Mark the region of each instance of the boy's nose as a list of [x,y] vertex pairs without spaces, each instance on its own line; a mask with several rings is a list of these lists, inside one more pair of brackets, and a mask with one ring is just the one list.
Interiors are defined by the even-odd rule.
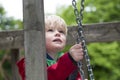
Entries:
[[57,36],[61,36],[60,35],[59,31],[55,31],[55,35]]

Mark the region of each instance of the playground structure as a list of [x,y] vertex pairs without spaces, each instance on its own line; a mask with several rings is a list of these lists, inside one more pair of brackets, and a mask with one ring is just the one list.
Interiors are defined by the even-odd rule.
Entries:
[[[21,48],[25,48],[26,66],[26,73],[27,79],[25,80],[47,80],[46,69],[45,54],[45,50],[44,28],[44,15],[43,0],[24,0],[23,3],[23,12],[24,30],[12,31],[1,31],[0,34],[0,49],[9,49],[11,50],[12,62],[13,80],[19,80],[18,72],[17,70],[16,63],[19,58],[19,53],[20,55],[19,49]],[[84,26],[84,30],[87,43],[94,42],[102,42],[119,41],[120,39],[120,22],[111,22],[109,23],[94,24],[82,25]],[[75,26],[71,26],[73,27],[68,27],[68,39],[67,44],[73,45],[71,44],[75,43],[76,36],[73,37],[73,35],[77,34],[77,27]],[[85,68],[85,75],[87,75],[87,72]],[[32,61],[33,59],[34,61],[34,62]]]

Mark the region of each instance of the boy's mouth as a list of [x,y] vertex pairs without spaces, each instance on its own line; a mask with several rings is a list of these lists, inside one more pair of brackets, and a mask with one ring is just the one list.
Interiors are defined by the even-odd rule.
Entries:
[[54,42],[63,42],[59,39],[55,39],[55,40],[52,41]]

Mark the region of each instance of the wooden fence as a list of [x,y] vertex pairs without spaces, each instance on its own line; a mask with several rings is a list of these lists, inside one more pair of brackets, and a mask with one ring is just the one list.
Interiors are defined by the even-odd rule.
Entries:
[[[87,43],[96,42],[107,42],[116,41],[120,41],[120,22],[109,22],[111,23],[107,23],[91,24],[83,25],[83,27],[85,35],[86,41]],[[0,49],[10,49],[23,48],[24,46],[24,30],[16,30],[14,31],[0,31]],[[74,35],[77,35],[77,26],[68,26],[68,31],[67,44],[74,44],[75,42],[76,36]]]

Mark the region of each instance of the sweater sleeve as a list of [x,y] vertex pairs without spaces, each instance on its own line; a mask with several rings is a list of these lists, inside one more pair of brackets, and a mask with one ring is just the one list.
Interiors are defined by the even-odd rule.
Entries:
[[21,60],[17,62],[18,70],[20,75],[22,79],[23,80],[25,80],[25,60],[24,59],[26,58],[22,58]]
[[58,61],[56,61],[58,62],[48,67],[47,70],[48,74],[47,72],[48,76],[48,80],[54,80],[52,79],[57,80],[65,80],[76,68],[77,70],[77,67],[72,61],[69,57],[68,53],[66,53],[61,57],[60,57]]

